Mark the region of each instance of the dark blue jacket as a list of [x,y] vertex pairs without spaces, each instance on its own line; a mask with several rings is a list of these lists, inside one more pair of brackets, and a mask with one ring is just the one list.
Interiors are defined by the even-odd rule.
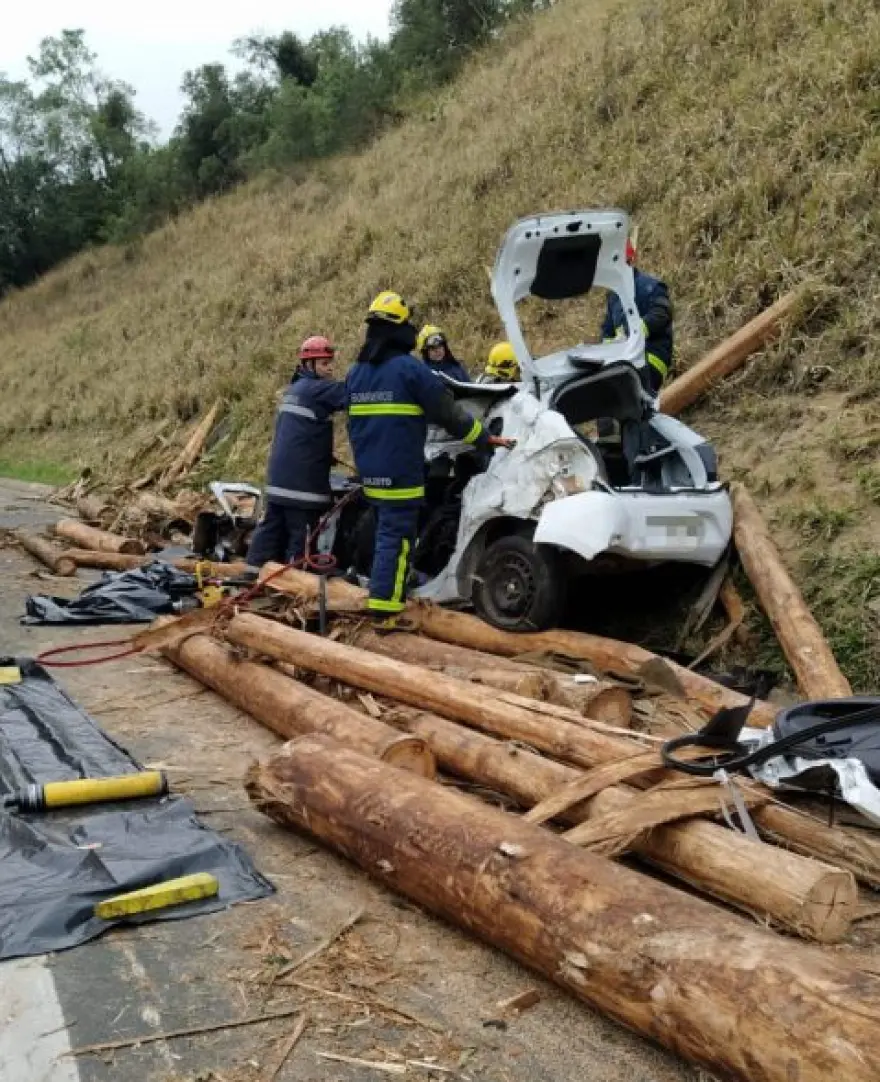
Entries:
[[268,502],[303,508],[320,509],[330,502],[330,486],[329,477],[332,463],[333,441],[332,414],[345,408],[345,383],[318,378],[310,369],[299,369],[284,394],[278,412],[269,460],[267,486],[265,493]]
[[424,454],[428,423],[443,427],[455,438],[480,445],[485,445],[486,435],[482,425],[456,403],[450,390],[425,363],[406,353],[390,351],[384,358],[372,361],[360,360],[353,365],[346,378],[349,436],[358,472],[365,487],[365,495],[372,500],[421,500],[424,495],[425,469]]
[[452,379],[461,382],[468,383],[472,382],[471,378],[464,366],[451,353],[447,351],[446,355],[441,362],[426,361],[430,368],[439,374],[447,376]]
[[[661,281],[634,268],[635,303],[643,322],[646,340],[646,359],[665,377],[672,364],[673,354],[673,314],[667,286]],[[628,333],[623,307],[617,295],[608,291],[605,319],[602,328],[602,338],[614,338],[619,328]]]

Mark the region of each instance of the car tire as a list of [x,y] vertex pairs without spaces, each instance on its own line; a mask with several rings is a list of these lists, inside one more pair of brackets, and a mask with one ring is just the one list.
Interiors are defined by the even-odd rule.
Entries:
[[564,583],[559,555],[547,546],[537,545],[527,537],[512,535],[499,539],[487,547],[477,566],[472,596],[474,606],[479,616],[493,626],[510,631],[529,631],[544,630],[558,624],[564,607]]

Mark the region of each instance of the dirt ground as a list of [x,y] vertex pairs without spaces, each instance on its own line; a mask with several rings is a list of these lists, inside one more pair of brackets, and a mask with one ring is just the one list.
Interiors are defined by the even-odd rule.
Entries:
[[[103,938],[45,960],[62,1021],[36,1025],[28,1040],[22,989],[41,963],[30,960],[0,963],[0,1078],[7,1082],[365,1082],[400,1072],[324,1058],[329,1054],[406,1066],[406,1078],[501,1082],[697,1082],[707,1077],[582,1006],[499,953],[425,914],[366,879],[361,872],[304,838],[283,831],[250,808],[240,782],[248,762],[278,746],[275,736],[162,661],[134,658],[103,666],[55,671],[71,695],[143,764],[168,770],[174,789],[191,797],[206,824],[241,844],[278,890],[273,897],[208,916],[114,931]],[[31,628],[18,623],[28,593],[77,594],[84,582],[52,577],[14,547],[0,547],[0,642],[3,652],[31,656],[52,645],[127,635],[127,629]],[[308,1019],[302,1038],[282,1065],[281,1058],[299,1016],[182,1038],[168,1038],[96,1055],[64,1056],[66,1048],[142,1036],[301,1007]],[[44,525],[60,515],[37,487],[0,481],[0,528]],[[499,1018],[498,1002],[532,986],[540,990],[540,1002],[517,1017]],[[361,919],[310,962],[286,977],[278,973],[325,940],[362,909]],[[17,1026],[21,1037],[4,1043],[2,1025]]]

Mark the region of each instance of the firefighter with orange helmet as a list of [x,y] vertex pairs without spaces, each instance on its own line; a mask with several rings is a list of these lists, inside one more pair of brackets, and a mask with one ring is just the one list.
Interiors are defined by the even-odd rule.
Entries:
[[331,503],[330,471],[333,459],[333,434],[332,415],[346,408],[345,384],[333,378],[335,348],[327,337],[314,335],[304,339],[299,351],[299,364],[283,396],[277,413],[274,436],[270,452],[265,496],[266,504],[264,515],[254,534],[246,560],[253,569],[268,561],[289,562],[303,556],[307,537]]

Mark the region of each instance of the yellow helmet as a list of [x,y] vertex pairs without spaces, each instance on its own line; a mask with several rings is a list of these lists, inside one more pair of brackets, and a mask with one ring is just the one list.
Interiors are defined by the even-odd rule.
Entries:
[[512,344],[508,342],[499,342],[490,350],[484,374],[506,382],[515,382],[520,380],[520,368]]
[[367,322],[378,321],[389,322],[395,324],[402,324],[410,318],[410,310],[399,294],[387,291],[377,295],[371,304],[368,311]]
[[429,339],[436,338],[442,340],[442,343],[432,343],[432,345],[439,344],[447,344],[446,336],[440,327],[432,324],[425,324],[419,333],[416,346],[417,352],[422,353],[427,348]]

